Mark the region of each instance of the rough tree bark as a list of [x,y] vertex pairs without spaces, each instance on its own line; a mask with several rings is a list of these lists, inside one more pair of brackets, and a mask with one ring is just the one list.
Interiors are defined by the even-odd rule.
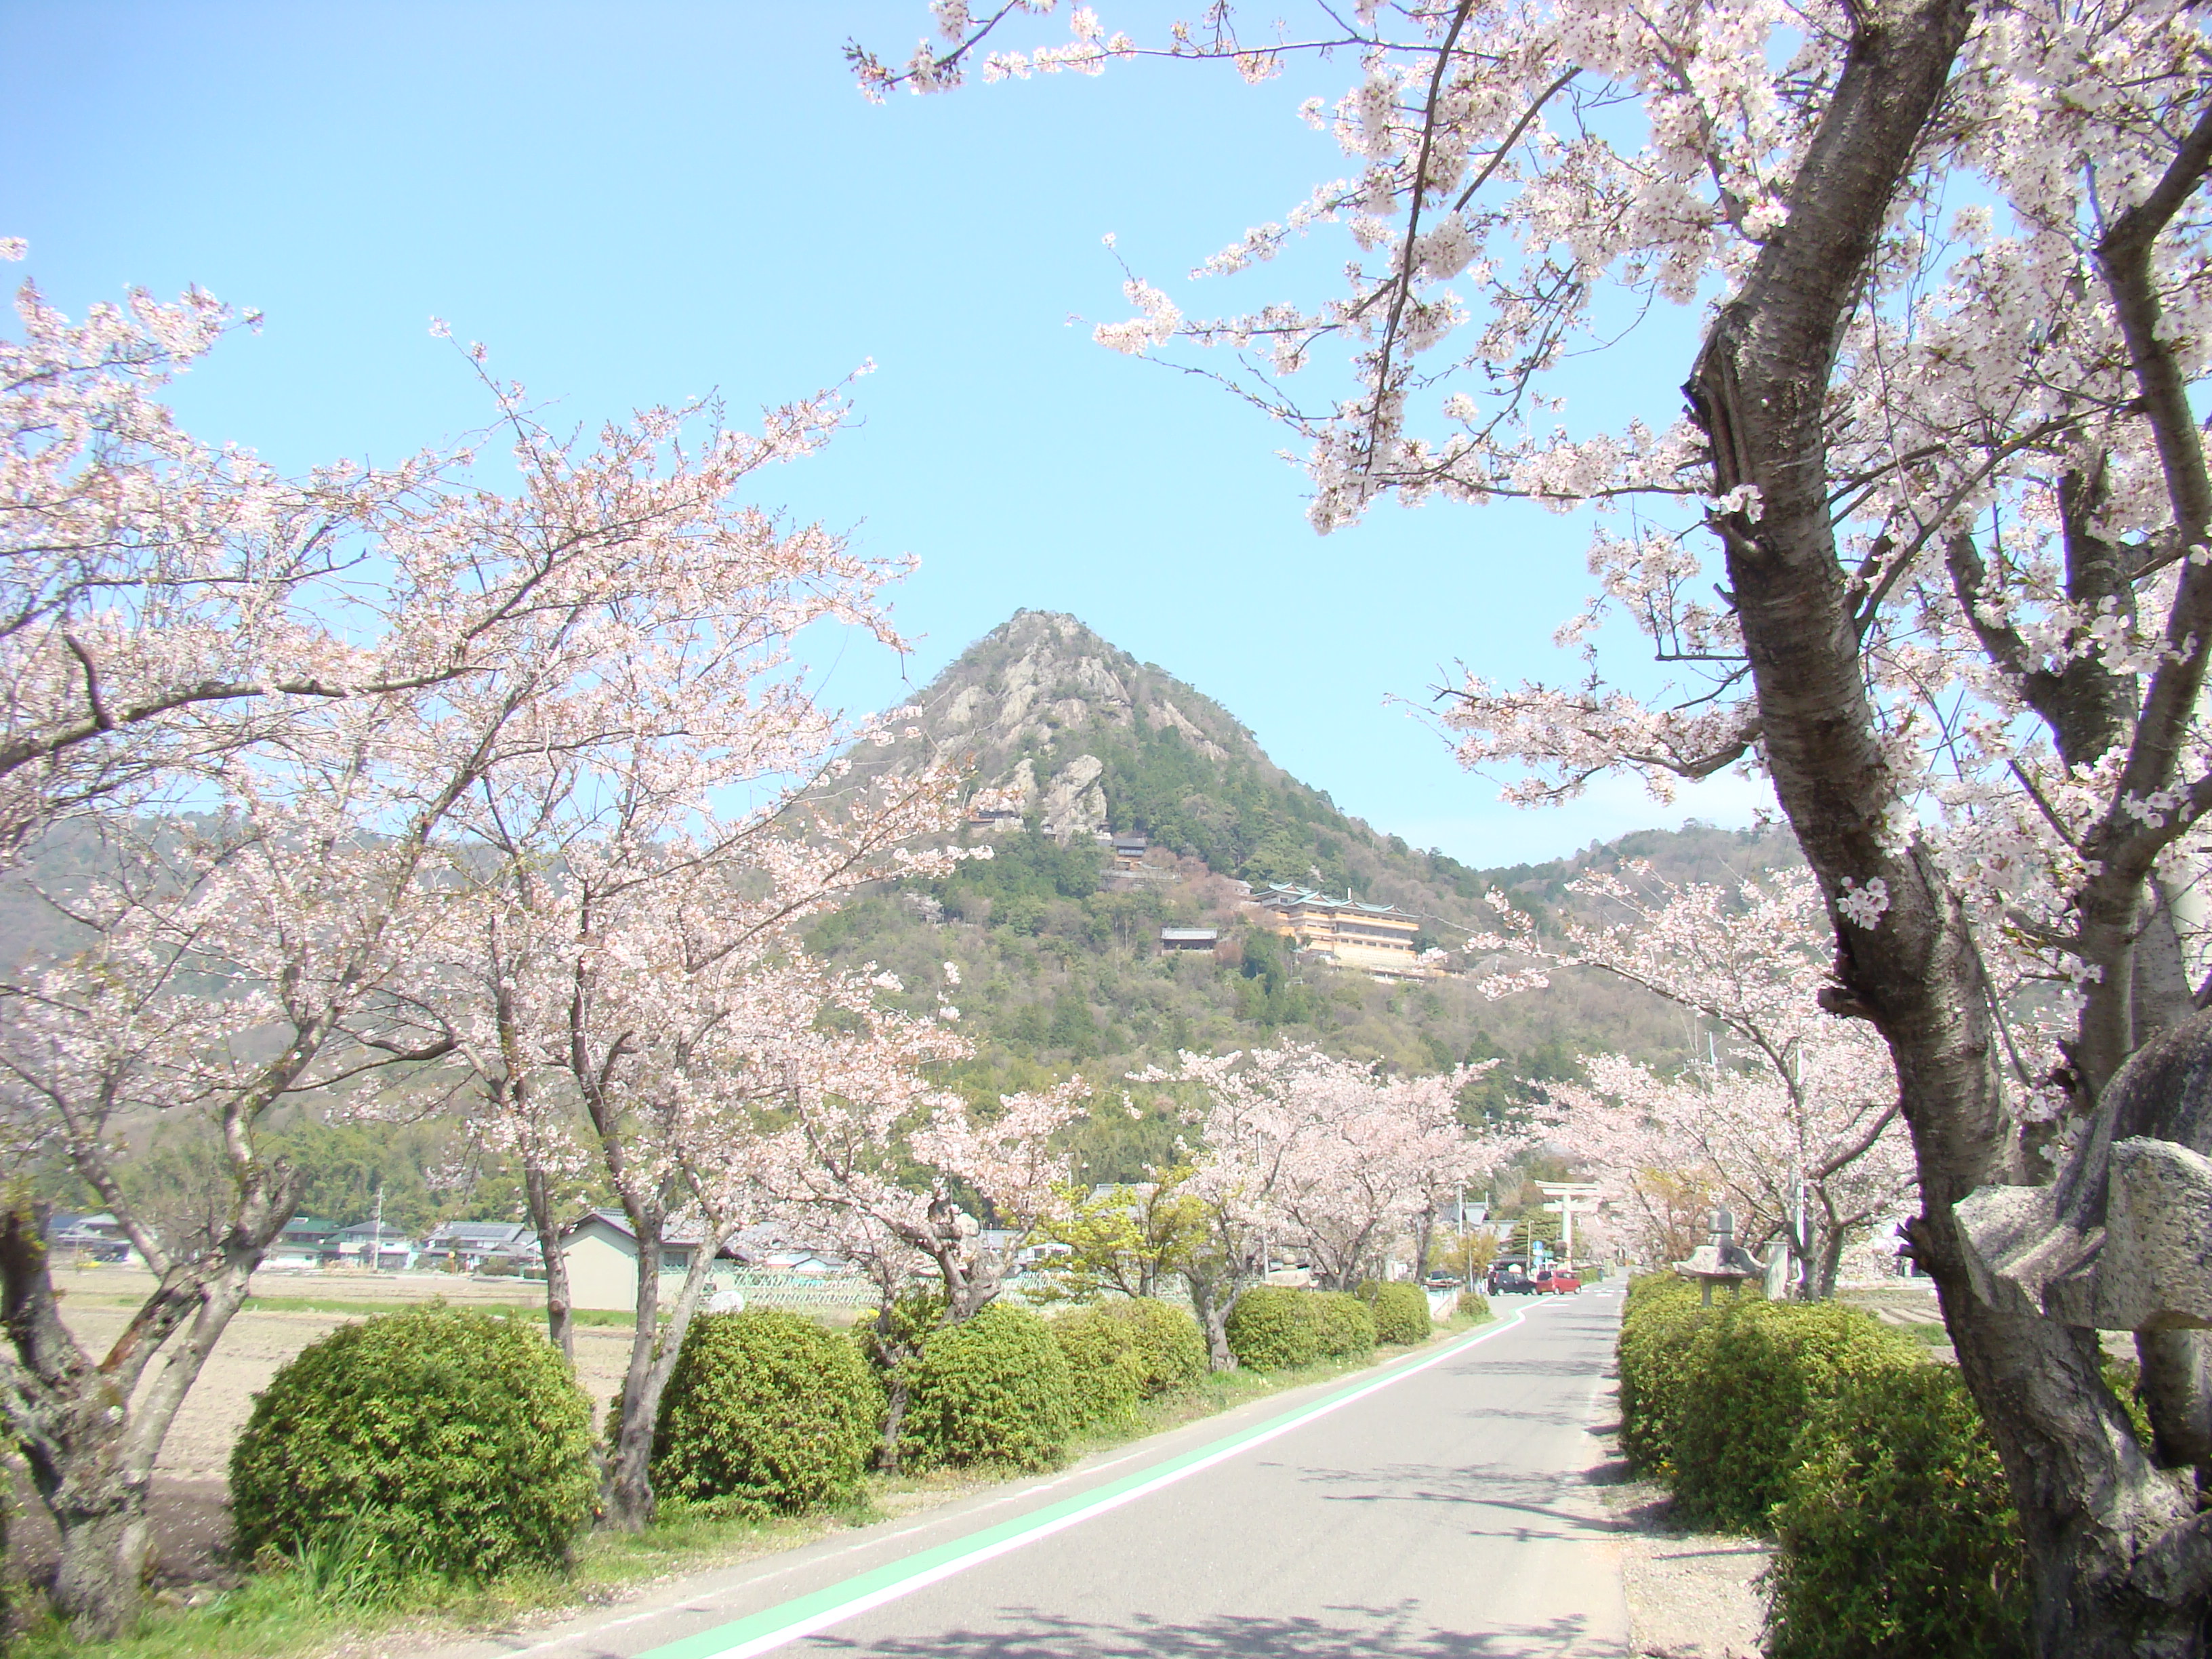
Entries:
[[0,1373],[11,1430],[24,1454],[33,1486],[59,1534],[59,1560],[52,1596],[56,1609],[82,1640],[107,1638],[128,1628],[140,1607],[152,1544],[148,1505],[155,1462],[188,1390],[246,1294],[252,1273],[294,1212],[297,1184],[289,1168],[263,1166],[246,1186],[224,1237],[196,1258],[163,1265],[159,1287],[105,1356],[94,1361],[62,1324],[45,1240],[51,1206],[18,1202],[0,1216],[0,1312],[15,1360]]
[[[1785,228],[1763,246],[1751,277],[1714,322],[1685,393],[1711,445],[1716,495],[1756,485],[1758,508],[1717,517],[1758,696],[1765,757],[1785,812],[1832,902],[1851,884],[1886,883],[1889,906],[1872,928],[1836,915],[1838,984],[1826,1000],[1835,1011],[1872,1018],[1892,1046],[1917,1158],[1923,1209],[1913,1229],[1917,1256],[1936,1278],[1962,1368],[1996,1440],[2021,1511],[2035,1589],[2033,1626],[2040,1653],[2078,1656],[2201,1654],[2212,1549],[2194,1494],[2144,1454],[2100,1373],[2097,1332],[2047,1318],[2039,1306],[1974,1274],[1957,1206],[1980,1188],[2035,1187],[2032,1149],[2008,1118],[1990,993],[1963,908],[1920,845],[1881,756],[1860,661],[1860,624],[1836,545],[1829,502],[1823,408],[1843,326],[1859,300],[1869,258],[1973,16],[1967,0],[1854,7],[1856,34],[1793,190]],[[2106,873],[2083,898],[2084,954],[2106,967],[2112,990],[2086,1021],[2080,1063],[2090,1099],[2136,1043],[2128,1009],[2137,904],[2149,856],[2116,836]],[[2194,689],[2166,684],[2152,696],[2193,702]],[[2184,531],[2204,520],[2185,509]]]
[[702,1217],[700,1237],[665,1323],[659,1317],[661,1270],[666,1243],[667,1213],[664,1205],[640,1201],[626,1193],[623,1203],[636,1237],[638,1273],[631,1351],[620,1401],[619,1419],[603,1475],[602,1503],[606,1525],[619,1531],[641,1532],[651,1524],[658,1504],[649,1471],[660,1404],[719,1253],[736,1229],[730,1218],[709,1212]]

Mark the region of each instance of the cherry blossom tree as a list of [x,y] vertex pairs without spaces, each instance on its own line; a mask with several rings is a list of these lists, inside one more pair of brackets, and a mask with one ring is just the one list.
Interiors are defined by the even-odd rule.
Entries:
[[1045,1090],[1003,1096],[988,1115],[934,1083],[930,1068],[973,1052],[954,1028],[957,1010],[943,994],[929,1016],[885,1009],[872,993],[903,989],[894,975],[858,974],[823,979],[839,1018],[818,1018],[810,1042],[815,1057],[785,1105],[788,1124],[762,1156],[783,1228],[861,1266],[881,1297],[875,1330],[879,1354],[887,1362],[889,1404],[882,1452],[884,1467],[896,1469],[906,1398],[906,1367],[922,1337],[901,1303],[933,1278],[941,1298],[939,1323],[967,1320],[994,1299],[1042,1227],[1069,1174],[1069,1157],[1057,1144],[1091,1092],[1079,1076]]
[[[437,974],[484,925],[472,872],[492,859],[476,810],[559,762],[582,790],[659,789],[667,773],[724,762],[735,715],[686,744],[673,736],[696,712],[668,688],[722,684],[817,617],[885,629],[870,596],[897,568],[860,562],[818,531],[786,532],[738,496],[757,468],[811,452],[843,418],[836,393],[769,413],[759,434],[732,428],[712,404],[647,411],[586,441],[546,431],[516,388],[485,379],[518,481],[504,492],[483,482],[469,446],[382,475],[342,468],[284,481],[239,453],[208,452],[179,434],[147,389],[211,343],[228,317],[203,295],[167,308],[142,297],[73,328],[25,291],[25,339],[7,345],[4,408],[7,731],[0,752],[5,842],[16,847],[69,814],[96,811],[117,851],[112,872],[57,898],[98,943],[0,986],[0,1103],[18,1148],[59,1154],[118,1215],[159,1283],[104,1357],[84,1352],[55,1315],[40,1206],[19,1197],[0,1224],[0,1277],[14,1319],[0,1401],[63,1537],[56,1605],[87,1634],[121,1628],[142,1594],[150,1473],[174,1413],[297,1201],[297,1177],[260,1140],[270,1113],[307,1100],[374,1111],[385,1089],[449,1089],[469,1024]],[[226,1220],[204,1237],[162,1238],[135,1212],[114,1171],[126,1128],[162,1116],[198,1119],[221,1146],[232,1189]],[[656,1032],[669,1135],[726,1109],[700,1101],[724,1028],[705,1021]],[[766,772],[828,728],[793,683],[760,686],[749,758]],[[694,1171],[690,1201],[704,1206],[735,1177],[711,1161]],[[651,862],[668,849],[633,845],[619,855]]]
[[1308,1114],[1279,1191],[1280,1211],[1292,1234],[1306,1247],[1318,1283],[1326,1289],[1351,1290],[1367,1279],[1382,1278],[1389,1251],[1409,1233],[1424,1237],[1443,1196],[1487,1179],[1520,1148],[1520,1137],[1495,1132],[1469,1133],[1459,1121],[1457,1102],[1466,1083],[1493,1062],[1422,1077],[1379,1079],[1370,1069],[1340,1064],[1335,1077],[1311,1077],[1303,1103]]
[[1520,1139],[1508,1132],[1469,1133],[1457,1121],[1455,1097],[1478,1067],[1424,1078],[1382,1079],[1371,1066],[1329,1056],[1312,1046],[1288,1043],[1213,1057],[1183,1052],[1174,1067],[1151,1067],[1136,1080],[1170,1086],[1191,1100],[1187,1114],[1194,1133],[1186,1190],[1201,1208],[1207,1243],[1184,1270],[1216,1370],[1233,1368],[1224,1322],[1237,1294],[1264,1279],[1274,1245],[1297,1245],[1308,1251],[1319,1281],[1345,1289],[1377,1273],[1385,1251],[1432,1207],[1440,1192],[1485,1176],[1510,1159]]
[[[951,0],[936,9],[941,36],[897,70],[854,49],[864,90],[1103,67],[1146,50],[1270,76],[1297,55],[1329,51],[1358,64],[1356,84],[1306,112],[1342,145],[1349,170],[1207,262],[1208,276],[1261,264],[1301,237],[1343,229],[1353,245],[1340,289],[1193,320],[1161,287],[1132,275],[1135,318],[1101,330],[1103,343],[1135,353],[1211,345],[1234,355],[1216,374],[1302,434],[1323,531],[1388,495],[1597,508],[1590,556],[1598,596],[1563,635],[1595,654],[1607,617],[1643,631],[1672,680],[1632,692],[1591,667],[1575,684],[1451,687],[1446,717],[1468,765],[1510,769],[1520,799],[1565,799],[1609,771],[1670,787],[1741,764],[1769,778],[1819,882],[1837,945],[1830,1010],[1869,1021],[1891,1048],[1918,1168],[1915,1255],[1936,1278],[1960,1364],[2005,1463],[2032,1559],[2038,1651],[2069,1655],[2201,1652],[2212,1533],[2197,1492],[2212,1475],[2212,1309],[2158,1306],[2135,1333],[2154,1434],[2139,1436],[2100,1371],[2093,1310],[2058,1281],[2100,1273],[2115,1144],[2168,1165],[2212,1148],[2204,1107],[2128,1060],[2206,1041],[2193,915],[2212,786],[2200,714],[2212,629],[2212,477],[2190,398],[2204,374],[2212,78],[2198,10],[2185,4],[2013,6],[1934,0],[1621,7],[1608,0],[1370,0],[1240,39],[1229,5],[1147,49],[1076,9],[1069,40],[1026,51],[1014,3],[979,13]],[[1705,307],[1681,414],[1591,434],[1559,419],[1559,368],[1648,307]],[[2020,1039],[1998,988],[2041,973],[2069,1002],[2054,1065]],[[1341,364],[1316,398],[1293,395],[1298,374]]]
[[1503,931],[1474,935],[1466,947],[1484,956],[1483,989],[1498,995],[1541,985],[1559,969],[1595,969],[1634,983],[1698,1016],[1709,1051],[1668,1076],[1618,1054],[1584,1055],[1587,1084],[1546,1084],[1548,1127],[1561,1143],[1620,1189],[1634,1210],[1656,1221],[1674,1209],[1674,1188],[1686,1181],[1726,1196],[1741,1213],[1747,1237],[1781,1236],[1806,1271],[1807,1294],[1828,1296],[1846,1249],[1900,1217],[1915,1182],[1911,1154],[1888,1049],[1866,1024],[1823,1012],[1817,1000],[1830,975],[1820,951],[1826,917],[1812,878],[1795,871],[1723,887],[1669,883],[1637,865],[1622,873],[1591,872],[1569,884],[1569,892],[1607,921],[1566,920],[1563,937],[1552,941],[1493,894]]

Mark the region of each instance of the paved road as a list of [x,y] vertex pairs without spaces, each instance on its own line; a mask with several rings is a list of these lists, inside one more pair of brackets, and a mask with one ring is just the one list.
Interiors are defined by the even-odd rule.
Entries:
[[1619,1297],[1599,1286],[1578,1297],[1514,1308],[1515,1322],[1441,1354],[1422,1354],[1358,1382],[1377,1384],[1332,1407],[1343,1382],[1273,1398],[1046,1478],[690,1582],[653,1602],[599,1613],[569,1626],[446,1650],[446,1659],[743,1659],[769,1651],[811,1659],[1522,1659],[1626,1655],[1628,1637],[1617,1548],[1586,1476],[1601,1454],[1589,1433],[1619,1316]]

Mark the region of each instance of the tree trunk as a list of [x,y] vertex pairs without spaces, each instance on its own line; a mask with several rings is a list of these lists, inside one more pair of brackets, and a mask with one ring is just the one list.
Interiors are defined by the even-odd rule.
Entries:
[[546,1304],[549,1337],[574,1370],[574,1342],[571,1285],[561,1243],[562,1229],[555,1208],[549,1174],[532,1158],[525,1164],[525,1190],[530,1219],[539,1244],[545,1271]]
[[876,1325],[878,1353],[884,1365],[886,1410],[877,1461],[878,1467],[885,1473],[896,1474],[901,1469],[903,1421],[910,1403],[909,1368],[919,1349],[906,1330],[896,1305],[887,1301],[879,1311]]
[[1207,1343],[1209,1369],[1215,1372],[1230,1372],[1237,1369],[1237,1359],[1225,1335],[1225,1319],[1234,1299],[1234,1283],[1224,1285],[1212,1275],[1199,1269],[1185,1269],[1184,1275],[1196,1315]]
[[89,1449],[95,1468],[72,1480],[72,1492],[48,1503],[60,1532],[59,1563],[52,1593],[56,1610],[68,1620],[72,1635],[84,1641],[127,1632],[137,1617],[149,1567],[150,1537],[145,1485],[127,1483],[110,1472],[97,1470],[97,1449]]
[[[1955,1205],[1984,1186],[2034,1186],[2039,1179],[2010,1120],[1987,987],[1966,915],[1934,860],[1923,854],[1882,753],[1863,678],[1853,594],[1835,546],[1824,423],[1838,339],[1860,295],[1867,261],[1972,16],[1965,0],[1923,0],[1923,3],[1860,6],[1849,57],[1798,173],[1784,229],[1763,246],[1751,276],[1714,323],[1686,392],[1711,446],[1716,495],[1754,484],[1759,506],[1717,520],[1760,710],[1761,742],[1779,799],[1829,899],[1882,882],[1888,904],[1872,927],[1837,916],[1838,987],[1823,1002],[1875,1022],[1892,1048],[1916,1152],[1923,1211],[1913,1231],[1917,1259],[1934,1274],[1963,1372],[1996,1443],[2021,1519],[2035,1589],[2033,1639],[2047,1659],[2200,1655],[2204,1613],[2194,1498],[2152,1467],[2100,1376],[2096,1334],[2059,1325],[2018,1296],[1977,1295]],[[2131,926],[2129,915],[2084,917],[2087,929]]]
[[635,1217],[638,1280],[635,1293],[632,1347],[621,1398],[621,1413],[604,1475],[602,1500],[605,1525],[617,1531],[640,1532],[651,1524],[655,1506],[649,1468],[659,1401],[652,1379],[659,1337],[658,1308],[662,1251],[659,1224],[639,1225]]
[[603,1501],[608,1525],[616,1530],[638,1532],[651,1525],[658,1505],[650,1475],[659,1406],[723,1240],[722,1223],[710,1215],[703,1222],[702,1237],[665,1327],[658,1320],[658,1284],[663,1249],[658,1225],[652,1230],[650,1278],[644,1238],[640,1239],[637,1316],[617,1437],[605,1474]]
[[[9,1429],[24,1453],[34,1489],[55,1522],[62,1549],[52,1603],[79,1640],[104,1639],[126,1632],[141,1607],[151,1540],[146,1513],[152,1470],[178,1409],[242,1300],[253,1268],[291,1214],[294,1190],[288,1171],[245,1194],[220,1254],[165,1271],[161,1283],[104,1358],[95,1364],[60,1323],[45,1242],[46,1206],[18,1206],[0,1218],[0,1305],[15,1361],[2,1372]],[[150,1365],[156,1369],[133,1409],[131,1394]]]

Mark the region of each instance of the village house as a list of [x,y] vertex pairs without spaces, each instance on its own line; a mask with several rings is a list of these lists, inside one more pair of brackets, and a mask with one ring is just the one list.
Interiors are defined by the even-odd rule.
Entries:
[[454,1221],[440,1224],[424,1240],[417,1264],[428,1267],[474,1273],[495,1260],[520,1269],[537,1264],[540,1251],[532,1228],[524,1223]]
[[1421,929],[1419,920],[1391,905],[1364,904],[1348,895],[1340,899],[1287,884],[1271,884],[1246,901],[1261,926],[1291,940],[1302,957],[1364,971],[1381,977],[1425,978],[1432,971],[1419,961],[1415,938]]
[[295,1216],[270,1248],[261,1265],[274,1271],[313,1271],[337,1263],[339,1255],[337,1224],[308,1216]]
[[122,1263],[133,1258],[134,1249],[117,1218],[110,1212],[83,1214],[57,1212],[48,1221],[47,1239],[50,1248],[56,1252],[68,1251],[70,1261],[79,1265],[90,1262]]
[[345,1264],[388,1272],[404,1271],[415,1266],[416,1248],[399,1227],[370,1219],[342,1228],[334,1235],[340,1260]]
[[1159,946],[1164,952],[1192,951],[1212,953],[1218,943],[1218,929],[1201,927],[1162,927],[1158,934]]
[[[627,1218],[620,1210],[601,1208],[592,1210],[563,1232],[561,1249],[568,1273],[572,1306],[580,1309],[626,1311],[635,1308],[638,1282],[638,1248],[636,1236]],[[663,1241],[661,1267],[662,1294],[673,1297],[704,1241],[698,1229],[672,1223]],[[736,1245],[723,1247],[713,1273],[716,1279],[726,1279],[741,1261]]]

